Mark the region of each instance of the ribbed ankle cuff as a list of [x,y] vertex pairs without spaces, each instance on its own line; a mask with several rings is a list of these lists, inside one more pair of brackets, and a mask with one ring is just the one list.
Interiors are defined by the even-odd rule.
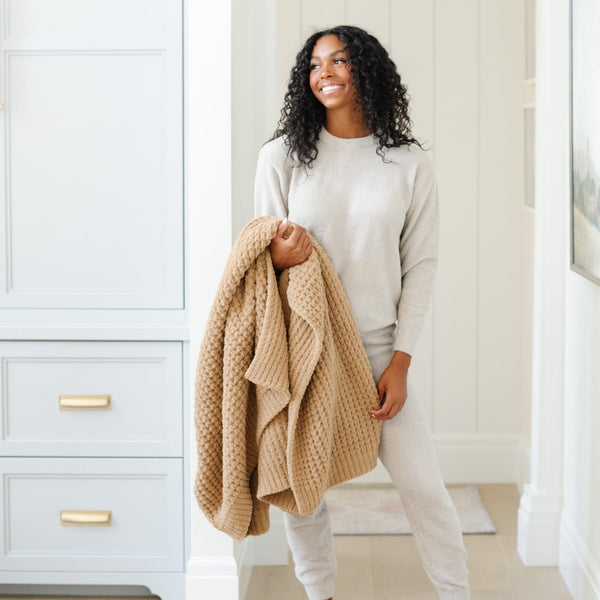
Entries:
[[333,578],[321,584],[313,586],[305,586],[305,590],[309,599],[310,600],[327,600],[334,597],[334,585]]

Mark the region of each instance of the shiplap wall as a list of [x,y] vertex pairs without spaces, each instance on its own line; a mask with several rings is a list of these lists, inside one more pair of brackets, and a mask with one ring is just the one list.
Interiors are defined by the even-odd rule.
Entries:
[[[274,128],[295,56],[305,39],[316,29],[343,23],[361,26],[377,36],[390,52],[409,91],[415,135],[429,147],[439,185],[441,214],[440,263],[434,299],[411,369],[411,377],[434,436],[446,481],[516,481],[522,412],[522,241],[524,184],[523,153],[524,6],[522,0],[261,0],[239,0],[237,11],[246,12],[254,41],[234,52],[234,110],[242,126],[233,132],[234,180],[250,182],[257,150]],[[238,202],[239,226],[251,216],[251,193],[240,183]],[[235,152],[240,160],[236,172]]]

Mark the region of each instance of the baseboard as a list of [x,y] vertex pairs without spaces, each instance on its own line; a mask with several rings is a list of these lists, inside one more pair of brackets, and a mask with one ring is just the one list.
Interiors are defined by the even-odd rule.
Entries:
[[560,497],[538,492],[532,485],[527,484],[521,498],[518,513],[518,528],[517,549],[520,556],[526,566],[557,566],[559,558],[559,539],[560,517],[562,506],[562,501]]
[[186,572],[186,591],[185,598],[189,600],[201,598],[217,598],[221,600],[239,600],[239,585],[237,564],[234,557],[222,556],[218,557],[206,556],[193,556],[188,560]]
[[564,509],[561,513],[560,532],[560,546],[559,569],[573,598],[580,600],[600,600],[600,566],[574,524],[567,512]]
[[[514,483],[518,481],[519,473],[519,455],[521,440],[521,436],[516,435],[466,434],[433,434],[433,440],[443,477],[446,483]],[[369,473],[353,480],[352,483],[369,484],[379,484],[392,483],[383,465],[379,461],[377,467]]]
[[260,565],[288,565],[288,545],[284,527],[282,511],[274,507],[270,507],[270,514],[271,525],[268,532],[260,536],[249,536],[236,546],[233,557],[210,557],[194,556],[188,562],[186,576],[186,598],[190,599],[201,598],[219,598],[219,600],[241,600],[245,598],[253,567]]

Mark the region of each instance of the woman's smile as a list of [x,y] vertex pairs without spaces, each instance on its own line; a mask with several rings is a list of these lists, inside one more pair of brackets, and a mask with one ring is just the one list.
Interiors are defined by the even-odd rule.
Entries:
[[327,84],[320,88],[320,92],[323,94],[327,95],[335,92],[345,87],[343,84]]

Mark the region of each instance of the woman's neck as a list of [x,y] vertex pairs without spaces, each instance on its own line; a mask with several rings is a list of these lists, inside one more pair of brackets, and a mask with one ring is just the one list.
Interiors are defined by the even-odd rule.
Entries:
[[358,138],[368,136],[371,132],[366,126],[361,114],[355,111],[351,113],[340,114],[340,111],[327,111],[326,116],[326,128],[329,133],[336,137],[343,138]]

